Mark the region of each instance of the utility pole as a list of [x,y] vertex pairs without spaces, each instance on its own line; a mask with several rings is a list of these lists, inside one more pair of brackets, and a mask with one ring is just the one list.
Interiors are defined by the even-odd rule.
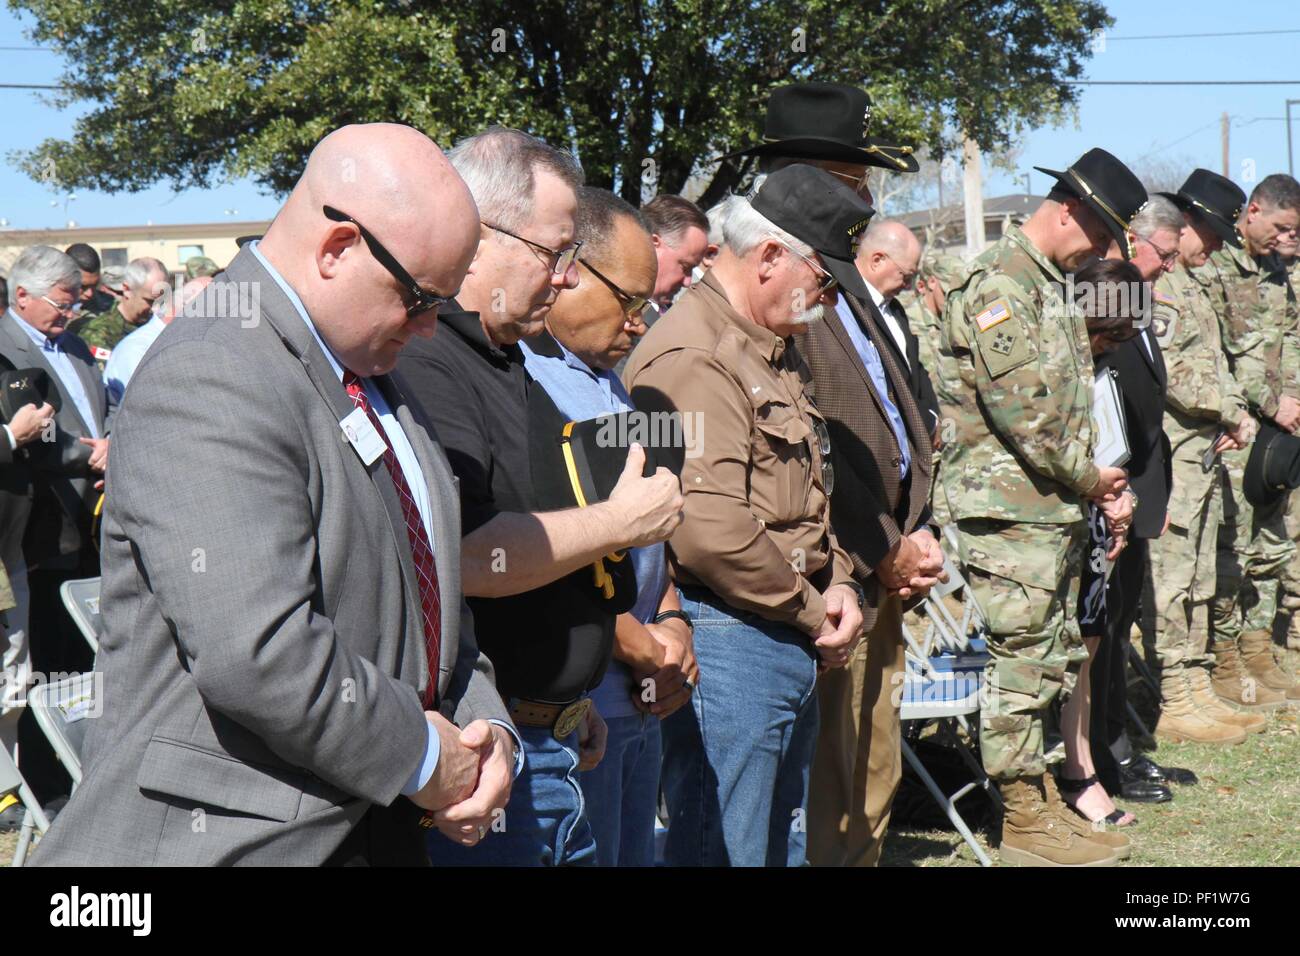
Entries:
[[1230,178],[1229,167],[1229,114],[1225,111],[1221,117],[1222,168],[1222,175],[1226,178]]
[[982,193],[982,157],[978,144],[971,138],[965,136],[963,144],[965,226],[967,253],[967,258],[973,258],[983,251],[985,243],[984,215]]
[[1288,171],[1290,175],[1294,176],[1293,147],[1292,140],[1292,131],[1291,108],[1293,104],[1300,104],[1300,99],[1287,99],[1285,105],[1285,112],[1287,131],[1288,155]]

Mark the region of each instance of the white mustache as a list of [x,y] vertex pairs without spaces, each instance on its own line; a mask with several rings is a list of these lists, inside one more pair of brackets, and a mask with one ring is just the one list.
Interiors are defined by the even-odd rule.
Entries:
[[796,326],[804,326],[814,324],[824,319],[825,308],[823,304],[819,303],[818,304],[794,317],[793,322]]

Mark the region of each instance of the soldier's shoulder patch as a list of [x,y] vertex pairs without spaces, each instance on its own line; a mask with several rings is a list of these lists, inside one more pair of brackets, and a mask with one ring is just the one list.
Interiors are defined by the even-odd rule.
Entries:
[[1173,336],[1177,326],[1178,314],[1175,310],[1166,308],[1157,308],[1152,311],[1151,330],[1161,348],[1167,348],[1172,342]]
[[976,344],[990,377],[995,379],[1031,361],[1034,354],[1023,325],[1002,305],[1006,314],[1001,317],[993,317],[989,324],[979,327],[976,337]]
[[1155,303],[1171,306],[1175,306],[1177,301],[1175,296],[1158,288],[1153,288],[1153,296]]
[[1008,301],[1004,298],[998,298],[989,303],[987,307],[973,318],[979,333],[984,333],[1011,318],[1012,314]]
[[91,346],[90,350],[94,359],[98,361],[107,361],[111,356],[112,350],[98,346]]

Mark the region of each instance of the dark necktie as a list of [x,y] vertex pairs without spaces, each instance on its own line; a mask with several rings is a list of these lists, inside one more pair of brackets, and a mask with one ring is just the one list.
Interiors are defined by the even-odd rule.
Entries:
[[385,442],[384,461],[397,491],[411,547],[419,591],[430,683],[424,695],[424,704],[427,709],[435,704],[440,661],[440,594],[434,555],[416,503],[386,434],[368,399],[358,376],[349,370],[344,371],[343,385],[355,406],[362,409]]

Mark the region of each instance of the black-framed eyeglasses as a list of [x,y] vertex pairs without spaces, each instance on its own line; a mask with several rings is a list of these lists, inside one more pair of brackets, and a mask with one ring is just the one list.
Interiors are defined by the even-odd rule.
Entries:
[[797,256],[810,266],[816,276],[821,280],[817,292],[819,296],[831,291],[838,285],[838,280],[814,260],[799,252],[786,242],[773,234],[772,238],[793,254]]
[[327,218],[335,222],[347,222],[355,225],[372,255],[416,302],[405,308],[409,318],[440,307],[451,301],[456,295],[443,295],[423,289],[374,235],[353,217],[329,205],[325,205],[322,210]]
[[524,243],[534,250],[550,256],[550,267],[553,274],[560,275],[566,274],[573,264],[583,243],[579,240],[560,250],[555,250],[495,225],[481,220],[481,224],[487,228],[516,239]]
[[626,317],[640,319],[650,304],[649,297],[629,294],[614,282],[605,276],[585,259],[579,258],[579,262],[609,289],[619,302]]

